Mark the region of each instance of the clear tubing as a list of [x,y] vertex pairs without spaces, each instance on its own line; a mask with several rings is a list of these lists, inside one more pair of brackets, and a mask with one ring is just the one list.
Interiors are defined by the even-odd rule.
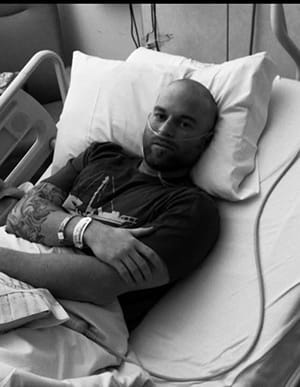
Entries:
[[[180,142],[187,142],[197,140],[203,138],[203,139],[207,139],[213,135],[213,132],[209,131],[208,133],[195,136],[188,137],[184,138],[180,138]],[[147,119],[147,128],[150,129],[151,132],[158,137],[162,138],[163,139],[167,139],[169,138],[165,136],[160,134],[160,133],[162,129],[166,123],[164,123],[159,127],[160,131],[159,132],[155,130],[152,126],[150,122],[150,114]]]

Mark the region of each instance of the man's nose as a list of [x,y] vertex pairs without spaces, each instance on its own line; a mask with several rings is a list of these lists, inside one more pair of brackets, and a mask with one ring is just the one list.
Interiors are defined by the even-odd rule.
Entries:
[[162,123],[158,130],[159,135],[165,136],[166,137],[174,137],[175,133],[175,124],[171,118],[170,116],[167,120]]

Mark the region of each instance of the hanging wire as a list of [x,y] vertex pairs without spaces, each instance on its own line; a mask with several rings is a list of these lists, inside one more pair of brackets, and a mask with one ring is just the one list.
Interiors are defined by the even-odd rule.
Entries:
[[159,44],[158,44],[157,27],[157,23],[156,8],[156,4],[151,4],[151,14],[152,28],[154,32],[154,37],[156,50],[159,51],[160,51]]
[[134,27],[133,23],[132,10],[132,6],[133,5],[129,4],[130,12],[131,31],[131,36],[134,43],[136,47],[137,48],[138,48],[138,44],[134,35],[134,32],[133,27]]
[[226,61],[229,61],[229,3],[227,3],[226,6]]
[[256,4],[252,4],[252,12],[251,29],[250,42],[249,51],[249,55],[252,55],[253,53],[253,47],[255,31],[255,24],[256,8]]
[[137,48],[141,46],[140,41],[139,33],[138,30],[135,17],[133,6],[133,4],[129,3],[130,14],[131,26],[131,36],[133,40],[136,47]]
[[[149,40],[152,33],[154,37],[153,21],[152,23],[152,31],[148,32],[145,37],[146,39],[145,38],[147,48],[150,48],[150,45]],[[151,22],[152,20],[152,5],[151,7]]]

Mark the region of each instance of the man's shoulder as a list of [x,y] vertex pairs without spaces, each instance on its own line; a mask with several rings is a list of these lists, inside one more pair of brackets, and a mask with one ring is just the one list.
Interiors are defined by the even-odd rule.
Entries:
[[122,152],[124,151],[121,145],[108,141],[104,142],[99,142],[95,141],[91,143],[87,149],[88,152],[92,153],[96,153],[105,151]]
[[183,187],[175,191],[170,202],[170,206],[180,208],[186,213],[191,222],[196,224],[203,221],[203,220],[208,218],[211,220],[215,220],[218,224],[220,215],[219,212],[219,208],[216,199],[209,194],[205,191],[196,186],[192,185],[187,187]]

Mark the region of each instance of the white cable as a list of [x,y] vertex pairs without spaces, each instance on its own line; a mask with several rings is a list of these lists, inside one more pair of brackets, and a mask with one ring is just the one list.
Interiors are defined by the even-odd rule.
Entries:
[[182,383],[187,382],[191,382],[208,381],[224,375],[238,366],[250,356],[256,346],[262,331],[265,317],[265,290],[264,281],[261,263],[259,232],[260,222],[263,211],[270,196],[282,178],[289,170],[297,160],[300,154],[300,150],[298,150],[292,157],[281,173],[272,184],[260,206],[254,222],[254,242],[255,262],[258,279],[257,279],[259,291],[259,314],[258,323],[255,332],[254,338],[245,352],[241,357],[230,365],[224,368],[207,375],[203,375],[186,378],[187,377],[175,377],[172,375],[168,375],[155,372],[148,369],[140,361],[138,363],[128,358],[113,351],[109,347],[104,347],[113,355],[125,362],[137,365],[152,376],[165,381]]

